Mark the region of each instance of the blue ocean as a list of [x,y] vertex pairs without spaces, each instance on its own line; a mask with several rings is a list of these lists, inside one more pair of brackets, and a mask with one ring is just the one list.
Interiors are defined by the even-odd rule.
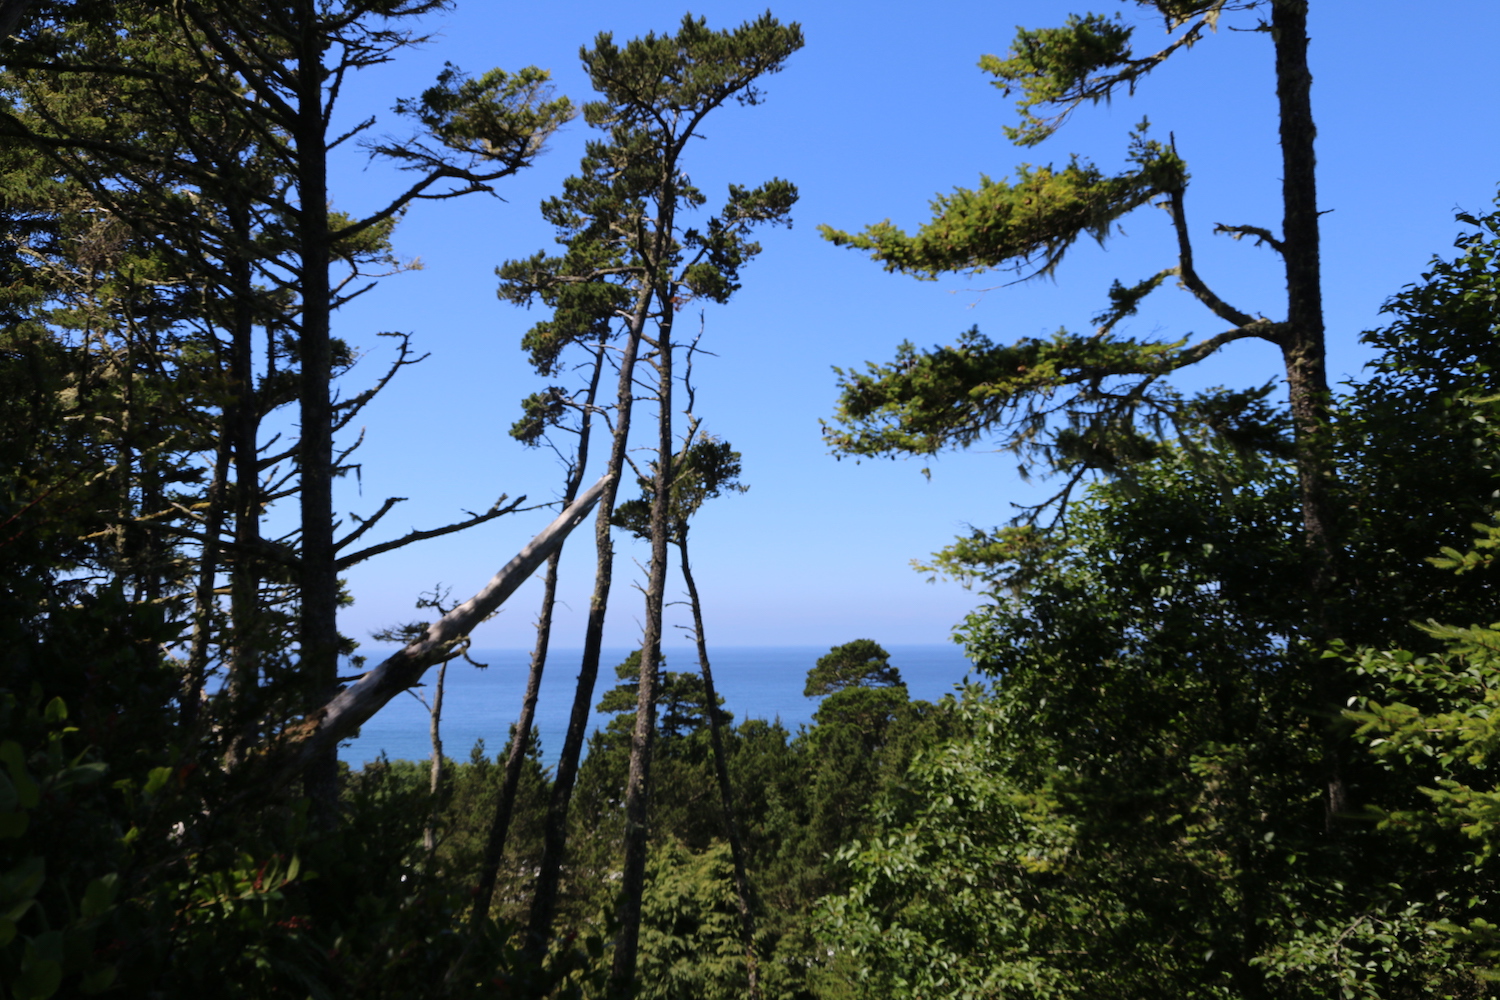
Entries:
[[[478,650],[470,656],[488,667],[479,671],[461,659],[451,662],[447,671],[441,727],[444,756],[465,761],[476,741],[482,739],[490,759],[506,748],[509,729],[519,715],[531,654],[525,650]],[[791,732],[811,721],[818,702],[803,695],[807,672],[828,649],[809,646],[781,647],[725,647],[709,651],[716,686],[736,724],[747,719],[780,720]],[[388,705],[363,727],[358,738],[340,747],[340,758],[356,768],[384,753],[390,759],[422,760],[430,757],[429,713],[418,698],[408,692]],[[913,699],[934,701],[951,692],[972,669],[959,646],[945,645],[886,646]],[[544,763],[552,767],[561,751],[582,650],[551,650],[535,714]],[[604,691],[618,683],[613,667],[625,659],[630,650],[605,650],[592,702],[596,705]],[[667,670],[697,671],[697,657],[690,647],[664,649]],[[438,671],[433,667],[417,691],[430,702]],[[603,724],[604,717],[594,714],[591,729]],[[380,654],[372,651],[371,662],[378,662]]]

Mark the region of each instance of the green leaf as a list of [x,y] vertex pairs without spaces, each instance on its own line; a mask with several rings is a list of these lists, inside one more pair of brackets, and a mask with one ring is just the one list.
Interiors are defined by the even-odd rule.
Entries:
[[23,755],[20,745],[14,741],[8,740],[0,744],[0,762],[4,763],[8,771],[20,804],[24,809],[35,809],[40,800],[40,789],[26,769]]
[[92,880],[87,887],[80,909],[83,916],[87,919],[96,919],[102,916],[110,907],[117,893],[119,880],[118,875],[114,873]]
[[22,962],[22,971],[13,988],[16,1000],[48,1000],[61,986],[64,946],[62,931],[49,931],[27,942]]
[[148,779],[144,789],[144,795],[149,798],[159,794],[168,784],[173,774],[173,768],[164,766],[151,769],[148,775]]

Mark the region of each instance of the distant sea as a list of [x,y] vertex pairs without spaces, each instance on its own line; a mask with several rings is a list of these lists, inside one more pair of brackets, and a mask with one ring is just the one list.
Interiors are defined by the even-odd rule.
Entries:
[[[449,663],[440,732],[446,757],[465,762],[476,740],[483,739],[490,760],[506,749],[509,729],[519,713],[529,667],[529,650],[474,650],[472,658],[489,666],[481,671],[460,659]],[[710,651],[715,684],[735,725],[748,719],[780,720],[794,735],[799,725],[811,722],[818,701],[802,696],[807,672],[828,647],[790,646],[782,647],[725,647]],[[363,726],[358,738],[340,747],[339,757],[357,769],[384,752],[389,759],[426,760],[431,754],[428,710],[409,692],[394,700]],[[972,669],[957,645],[886,646],[913,699],[934,701],[951,692]],[[582,650],[551,650],[535,714],[545,764],[551,768],[559,757],[572,702]],[[626,659],[629,649],[605,650],[592,702],[596,706],[603,692],[618,683],[613,667]],[[667,670],[697,671],[696,653],[689,647],[664,649]],[[437,672],[430,668],[419,691],[430,703]],[[591,716],[591,733],[605,718],[596,713]],[[370,651],[370,662],[379,662],[382,652]]]

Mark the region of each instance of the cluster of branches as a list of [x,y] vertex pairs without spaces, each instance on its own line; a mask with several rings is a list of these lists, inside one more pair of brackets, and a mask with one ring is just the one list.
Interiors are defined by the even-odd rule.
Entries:
[[[542,374],[561,375],[582,351],[585,389],[552,388],[527,402],[516,436],[530,445],[573,432],[559,517],[473,597],[402,633],[402,651],[352,678],[338,675],[354,644],[337,630],[343,570],[386,552],[527,509],[507,496],[452,523],[375,541],[398,496],[343,525],[334,511],[334,481],[359,467],[346,432],[379,391],[418,356],[407,334],[394,332],[395,358],[368,388],[343,396],[338,386],[361,352],[334,334],[334,312],[401,267],[390,243],[396,220],[413,203],[478,194],[532,163],[552,133],[576,113],[538,68],[469,77],[450,65],[424,93],[394,104],[410,134],[376,133],[374,118],[338,130],[341,96],[358,73],[426,40],[408,26],[447,7],[445,0],[243,4],[134,0],[120,4],[6,5],[20,34],[6,42],[0,123],[10,296],[3,373],[6,384],[30,384],[33,401],[1,513],[12,542],[51,536],[52,545],[18,556],[12,568],[49,575],[55,601],[120,590],[133,610],[159,608],[173,624],[153,640],[169,652],[177,713],[173,764],[216,775],[216,803],[184,826],[193,839],[213,838],[233,816],[281,801],[298,782],[317,831],[336,837],[342,808],[336,747],[385,704],[468,646],[468,634],[544,562],[548,567],[535,663],[469,920],[474,931],[447,971],[449,987],[469,977],[494,934],[488,911],[547,651],[562,539],[596,506],[599,560],[577,701],[549,812],[547,846],[527,940],[527,961],[539,969],[549,951],[571,786],[580,759],[610,591],[616,490],[627,472],[632,413],[640,400],[656,405],[658,457],[643,481],[651,511],[637,528],[652,537],[637,745],[633,748],[624,922],[612,987],[621,996],[632,988],[645,853],[645,818],[669,540],[680,548],[702,640],[702,621],[686,558],[686,520],[706,498],[733,487],[739,459],[726,445],[703,437],[695,416],[679,452],[673,421],[679,312],[691,300],[727,302],[759,246],[748,237],[756,225],[785,222],[797,191],[785,180],[731,190],[722,209],[691,220],[708,198],[688,181],[681,160],[707,114],[729,102],[757,103],[759,81],[801,46],[801,31],[767,15],[727,32],[688,16],[675,35],[649,35],[620,46],[605,34],[581,54],[599,96],[582,113],[605,136],[589,145],[580,174],[542,208],[566,250],[504,265],[502,297],[549,306],[553,316],[528,333],[525,346]],[[408,178],[381,206],[358,216],[335,209],[331,155],[352,142]],[[591,434],[602,420],[610,443],[603,477],[585,486]],[[296,527],[276,537],[267,527],[277,504],[296,508]],[[753,947],[743,858],[737,854],[747,950]],[[270,431],[280,410],[296,414],[294,440]],[[619,379],[612,406],[599,399],[606,372]],[[732,824],[732,797],[721,765],[724,810]]]
[[[17,274],[28,283],[30,328],[74,357],[69,419],[90,424],[100,466],[119,491],[100,536],[113,536],[111,572],[134,581],[139,599],[167,601],[194,623],[183,666],[182,718],[202,736],[229,731],[231,759],[337,693],[339,573],[387,550],[477,525],[519,509],[508,498],[454,523],[369,545],[367,536],[403,498],[390,498],[342,533],[333,509],[333,481],[351,470],[358,442],[334,442],[399,370],[421,360],[400,332],[394,360],[370,387],[340,399],[335,379],[353,366],[358,351],[332,333],[332,313],[399,266],[389,244],[395,218],[411,203],[490,190],[492,182],[526,167],[572,110],[566,99],[551,99],[543,70],[492,71],[475,81],[450,67],[427,92],[396,106],[416,126],[408,138],[370,138],[371,119],[340,135],[329,132],[346,78],[424,40],[400,25],[444,7],[440,1],[303,5],[164,4],[143,2],[41,9],[6,53],[8,103],[0,118],[7,154],[23,168],[8,174],[7,208],[38,221],[33,236],[11,240]],[[329,208],[329,155],[351,139],[414,177],[374,212],[354,218]],[[300,509],[298,528],[278,539],[263,536],[267,509],[289,499]],[[291,444],[263,429],[280,408],[295,408],[301,433]],[[226,672],[223,703],[205,717],[201,704],[215,670]],[[317,762],[324,811],[332,807],[331,749]],[[279,672],[287,682],[280,704],[263,703],[260,690]]]

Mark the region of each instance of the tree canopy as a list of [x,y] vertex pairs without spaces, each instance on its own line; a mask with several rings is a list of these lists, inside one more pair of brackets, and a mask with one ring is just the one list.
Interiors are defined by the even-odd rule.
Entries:
[[871,639],[858,639],[830,649],[829,653],[819,658],[808,674],[804,694],[809,697],[819,697],[832,694],[852,687],[881,687],[902,686],[899,670],[889,664],[890,654]]
[[[839,456],[924,455],[993,441],[1061,483],[1053,499],[1001,528],[974,528],[919,569],[962,579],[979,602],[955,629],[973,677],[936,702],[916,698],[916,668],[869,636],[805,654],[801,725],[763,718],[715,685],[720,602],[691,559],[720,527],[703,509],[785,456],[741,451],[708,431],[714,395],[695,378],[719,307],[736,303],[765,226],[789,226],[798,188],[781,177],[709,191],[696,149],[713,124],[761,142],[750,108],[803,44],[801,27],[766,14],[727,28],[695,16],[628,40],[604,31],[578,52],[593,100],[557,96],[547,70],[442,71],[415,96],[373,95],[395,114],[339,125],[342,102],[418,43],[446,0],[0,2],[0,745],[0,997],[445,998],[852,1000],[875,998],[1479,999],[1500,993],[1499,623],[1493,623],[1500,533],[1500,209],[1460,213],[1456,243],[1387,301],[1361,378],[1328,386],[1306,0],[1134,0],[1167,28],[1165,46],[1143,54],[1124,18],[1089,14],[1016,33],[1007,52],[979,64],[1017,108],[1005,135],[1032,148],[1099,102],[1149,96],[1160,67],[1234,29],[1266,58],[1281,167],[1259,179],[1280,198],[1280,227],[1214,226],[1275,255],[1287,290],[1253,309],[1226,301],[1195,263],[1186,158],[1143,118],[1114,174],[1079,154],[937,196],[928,224],[822,233],[907,278],[994,271],[1067,281],[1081,239],[1114,240],[1137,208],[1161,208],[1175,252],[1102,288],[1095,329],[1005,340],[980,330],[842,373],[828,441]],[[405,262],[402,220],[425,203],[502,190],[576,114],[589,129],[578,168],[539,207],[557,245],[497,267],[501,301],[537,309],[516,364],[533,375],[509,438],[560,460],[544,502],[504,497],[439,526],[388,532],[395,495],[336,520],[334,482],[366,483],[357,423],[420,358],[417,334],[336,329],[337,313]],[[400,649],[367,661],[339,627],[349,569],[427,539],[534,515],[487,584],[459,603],[442,584],[417,601],[432,618],[379,631]],[[546,565],[521,704],[482,707],[505,749],[452,760],[453,679],[480,626]],[[431,759],[340,763],[339,743],[408,691],[425,705]],[[1248,340],[1277,348],[1279,378],[1187,393],[1179,376]],[[564,639],[563,543],[594,515],[581,652]],[[1180,340],[1126,331],[1167,284],[1184,289],[1213,325]],[[337,151],[352,140],[397,180],[370,208],[349,211]],[[494,405],[440,398],[472,456],[506,436]],[[631,588],[614,587],[617,541],[644,542],[628,649],[606,650]],[[569,684],[557,746],[537,713],[548,665]],[[684,605],[692,653],[668,649],[671,603]],[[411,481],[443,488],[451,471],[422,454]],[[777,573],[832,574],[806,559]],[[752,385],[761,407],[782,387]]]

